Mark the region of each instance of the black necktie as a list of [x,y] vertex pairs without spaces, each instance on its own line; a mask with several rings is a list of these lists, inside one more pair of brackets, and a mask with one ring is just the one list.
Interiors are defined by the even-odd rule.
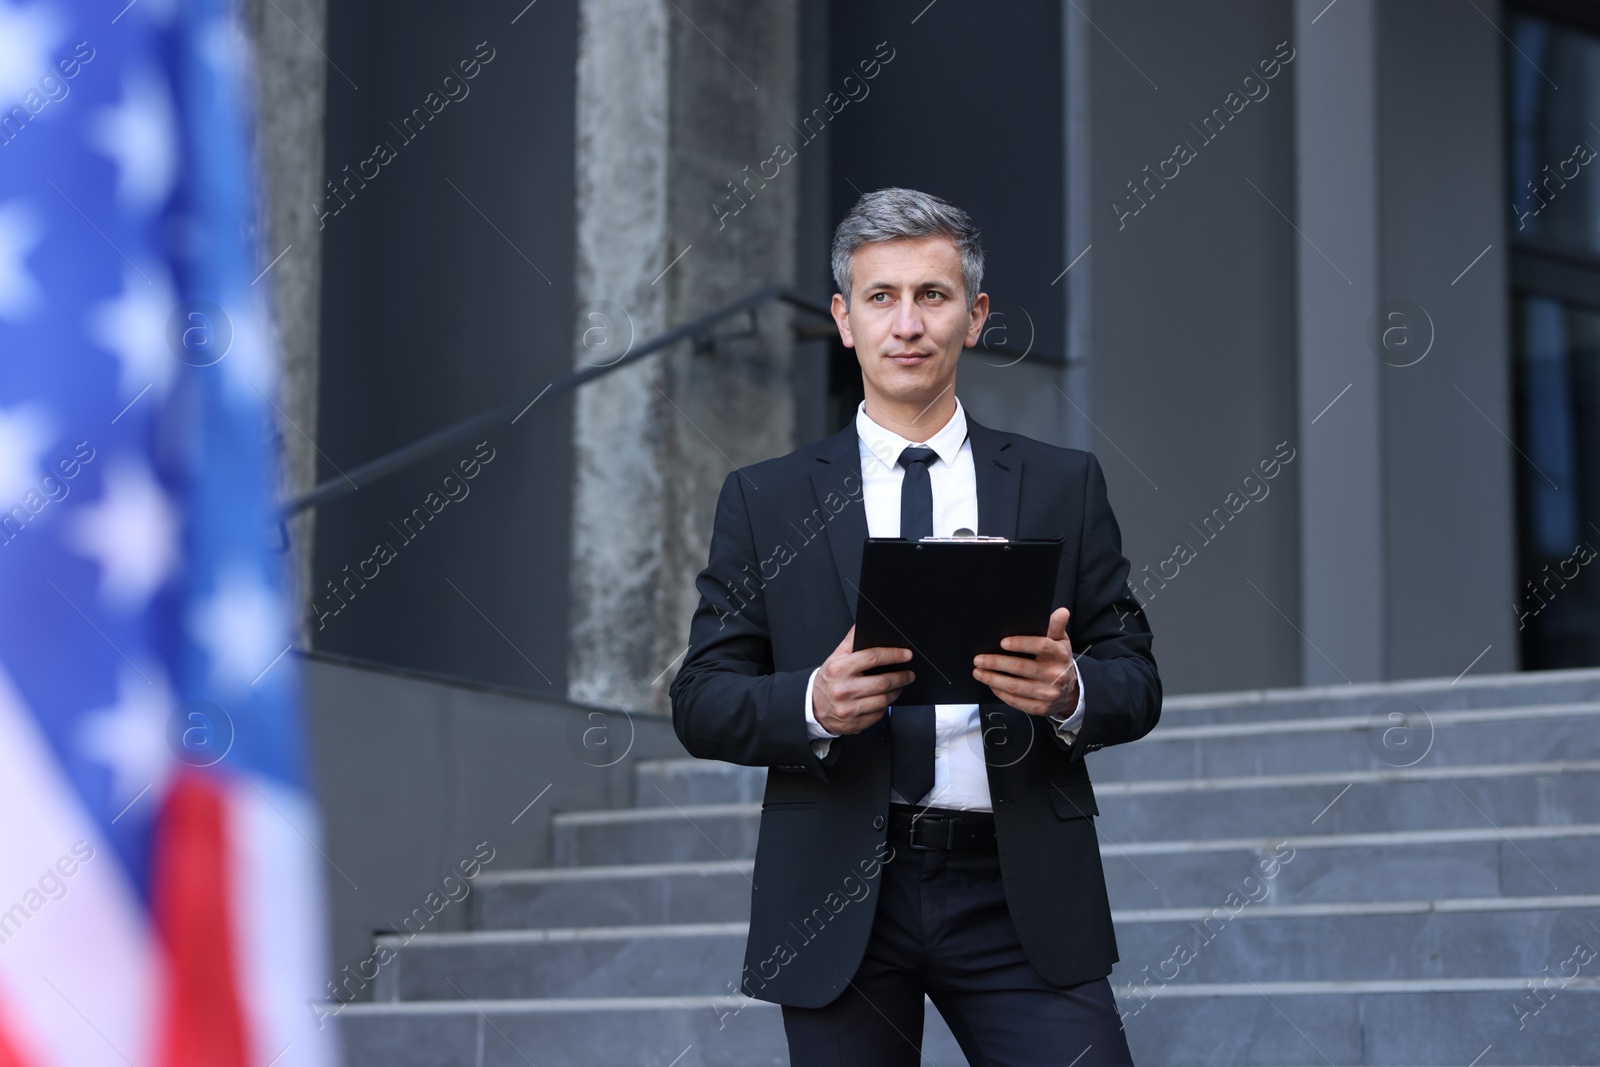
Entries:
[[[931,705],[909,706],[894,705],[889,716],[891,755],[891,785],[907,802],[916,803],[932,790],[934,779],[935,727],[935,707]],[[902,451],[898,461],[904,472],[901,489],[900,537],[911,541],[933,535],[933,508],[929,464],[938,456],[933,449],[911,445]]]

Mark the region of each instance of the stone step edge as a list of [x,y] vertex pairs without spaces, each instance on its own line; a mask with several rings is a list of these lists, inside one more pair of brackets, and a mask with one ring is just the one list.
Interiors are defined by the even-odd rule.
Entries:
[[[1095,782],[1093,786],[1097,796],[1121,796],[1242,789],[1317,787],[1342,784],[1368,785],[1458,779],[1472,779],[1600,773],[1600,760],[1556,760],[1552,761],[1425,767],[1394,767],[1383,770],[1307,772],[1291,774]],[[705,813],[706,809],[726,809],[759,806],[758,802],[727,802],[707,805],[676,805],[670,809],[655,805],[634,808],[558,813],[556,818],[566,823],[623,821],[629,812],[650,812],[643,818],[665,818],[664,812]]]
[[[1600,894],[1495,897],[1283,905],[1258,904],[1233,910],[1224,906],[1147,909],[1112,909],[1113,921],[1122,925],[1198,922],[1224,911],[1233,919],[1307,919],[1398,915],[1507,913],[1538,911],[1600,910]],[[748,934],[748,922],[718,922],[483,930],[377,935],[375,943],[399,948],[418,942],[427,947],[476,946],[506,944],[556,944],[660,938],[743,937]],[[1590,921],[1598,934],[1600,927]]]
[[[1319,771],[1293,774],[1093,782],[1095,795],[1107,797],[1250,789],[1321,787],[1333,785],[1382,785],[1415,782],[1586,774],[1600,772],[1600,760],[1559,760],[1551,761],[1398,768],[1375,770]],[[708,804],[689,804],[558,812],[551,817],[558,826],[576,826],[666,820],[676,817],[712,817],[760,814],[760,801],[732,801]]]
[[472,879],[473,886],[481,888],[523,885],[532,885],[596,879],[649,879],[680,876],[724,876],[731,872],[748,877],[755,870],[753,857],[739,860],[688,861],[653,863],[516,869],[493,872],[485,870]]
[[1462,688],[1485,689],[1494,688],[1515,689],[1540,685],[1600,680],[1600,668],[1570,668],[1557,670],[1507,672],[1449,679],[1444,676],[1349,684],[1332,684],[1314,687],[1288,687],[1174,695],[1163,699],[1163,711],[1209,710],[1220,707],[1245,707],[1270,703],[1310,703],[1319,701],[1345,699],[1354,700],[1386,695],[1407,694],[1452,689],[1459,684]]
[[[1101,845],[1101,855],[1151,855],[1214,852],[1249,852],[1273,850],[1287,844],[1297,848],[1385,847],[1434,844],[1479,843],[1492,840],[1525,841],[1600,836],[1599,823],[1394,831],[1383,831],[1295,836],[1165,840]],[[750,857],[732,859],[643,864],[577,865],[480,874],[477,878],[489,885],[501,880],[515,880],[528,883],[593,877],[599,872],[617,872],[616,877],[627,877],[635,869],[682,868],[682,874],[699,867],[730,866],[741,873],[754,867]]]
[[[1356,715],[1233,723],[1217,723],[1156,729],[1140,741],[1179,741],[1330,732],[1366,731],[1375,725],[1372,715]],[[1543,719],[1600,716],[1600,701],[1579,702],[1494,708],[1423,712],[1424,722],[1436,728],[1503,722],[1523,722]]]
[[[1364,731],[1375,726],[1372,715],[1340,715],[1311,718],[1275,719],[1237,723],[1213,723],[1190,726],[1169,726],[1160,724],[1139,743],[1308,733]],[[1424,722],[1439,727],[1600,715],[1600,701],[1571,702],[1423,712]],[[669,759],[641,760],[635,766],[635,773],[716,766],[718,774],[740,765],[688,757],[674,757]]]
[[[1217,693],[1194,693],[1162,697],[1162,713],[1253,707],[1264,704],[1312,704],[1330,699],[1354,702],[1368,697],[1451,689],[1460,679],[1436,678],[1408,678],[1398,681],[1370,681],[1356,685],[1334,685],[1273,689],[1234,689]],[[1571,681],[1600,681],[1600,667],[1572,667],[1564,670],[1523,670],[1495,675],[1480,675],[1464,683],[1464,688],[1499,688],[1514,689],[1542,685],[1562,685]],[[638,760],[633,768],[646,773],[675,765],[691,765],[715,761],[676,757],[662,760]]]
[[1332,684],[1314,687],[1292,687],[1185,694],[1163,698],[1162,712],[1257,706],[1269,703],[1311,703],[1329,700],[1356,700],[1379,696],[1419,693],[1442,690],[1449,691],[1459,684],[1462,688],[1485,689],[1495,688],[1514,689],[1541,685],[1600,680],[1600,668],[1571,668],[1545,671],[1523,671],[1450,679],[1442,676],[1381,682],[1368,682],[1352,684]]
[[1286,844],[1295,848],[1318,849],[1373,846],[1386,847],[1504,840],[1510,842],[1600,836],[1600,823],[1521,826],[1499,826],[1398,831],[1379,831],[1297,836],[1201,839],[1140,842],[1127,842],[1119,846],[1109,843],[1102,847],[1102,855],[1152,855],[1277,849]]
[[[774,1003],[733,995],[682,995],[674,996],[598,998],[550,998],[384,1001],[331,1003],[329,1014],[372,1016],[413,1014],[450,1015],[624,1011],[673,1011],[686,1009],[755,1007],[776,1008]],[[1171,984],[1146,990],[1153,999],[1225,997],[1409,994],[1454,994],[1488,992],[1524,992],[1532,979],[1524,977],[1480,977],[1445,979],[1330,980],[1291,982]],[[1600,978],[1580,977],[1566,980],[1561,992],[1600,993]]]
[[[1163,697],[1161,713],[1252,707],[1273,703],[1302,704],[1333,700],[1357,701],[1376,696],[1410,694],[1453,690],[1500,688],[1510,690],[1535,686],[1600,680],[1600,668],[1572,668],[1546,671],[1524,671],[1451,679],[1442,676],[1381,682],[1330,685],[1314,687],[1292,687],[1185,694]],[[673,760],[648,760],[640,764],[654,764]],[[1507,695],[1514,699],[1519,695],[1513,692]]]

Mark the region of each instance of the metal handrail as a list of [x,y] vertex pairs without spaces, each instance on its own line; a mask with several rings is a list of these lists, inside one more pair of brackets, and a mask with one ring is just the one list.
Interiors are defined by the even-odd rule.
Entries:
[[588,382],[612,372],[685,339],[705,336],[711,327],[728,318],[776,299],[817,316],[832,317],[828,307],[780,285],[760,288],[676,328],[667,331],[633,349],[614,362],[583,369],[552,382],[534,396],[473,415],[332,478],[325,480],[281,505],[278,516],[284,521],[301,512],[337,500],[470,438],[505,419],[517,417],[538,399],[571,391]]
[[[588,367],[550,383],[536,395],[475,414],[325,481],[279,506],[279,521],[286,521],[297,514],[341,498],[466,440],[509,417],[513,421],[544,396],[563,394],[688,338],[709,339],[711,328],[723,320],[774,300],[831,321],[831,308],[779,284],[758,289],[633,348],[613,363]],[[1030,354],[999,346],[978,345],[968,350],[1010,356],[1020,359]],[[831,329],[814,336],[831,335]]]

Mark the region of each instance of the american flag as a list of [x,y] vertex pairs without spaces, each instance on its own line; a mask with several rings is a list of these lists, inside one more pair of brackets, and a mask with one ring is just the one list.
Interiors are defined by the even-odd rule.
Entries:
[[0,0],[0,1066],[285,1067],[336,1063],[339,1050],[315,1003],[325,998],[323,867],[297,717],[297,680],[270,503],[275,480],[268,444],[276,370],[255,231],[250,48],[236,13],[222,0],[116,0],[112,3]]

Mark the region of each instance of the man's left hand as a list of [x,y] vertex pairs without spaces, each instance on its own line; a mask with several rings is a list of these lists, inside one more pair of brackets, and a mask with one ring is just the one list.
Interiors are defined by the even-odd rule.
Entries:
[[1008,652],[1029,653],[1032,659],[1017,655],[987,654],[975,656],[973,677],[991,688],[1005,704],[1032,715],[1070,715],[1077,707],[1079,692],[1078,674],[1066,628],[1071,612],[1062,606],[1051,614],[1046,636],[1015,636],[1002,639],[1002,648]]

